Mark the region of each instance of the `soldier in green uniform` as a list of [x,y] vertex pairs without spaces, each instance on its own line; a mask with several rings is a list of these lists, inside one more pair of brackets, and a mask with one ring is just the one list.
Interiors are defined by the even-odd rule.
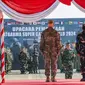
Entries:
[[60,51],[60,54],[58,60],[58,65],[61,73],[64,73],[64,69],[62,63],[62,58],[64,49],[64,45],[62,45],[62,47]]
[[48,28],[42,32],[41,36],[40,49],[44,57],[45,67],[46,82],[50,82],[50,66],[51,68],[51,81],[53,82],[57,81],[55,79],[57,67],[57,61],[61,46],[60,43],[60,36],[58,32],[54,29],[53,30],[54,22],[51,20],[49,20],[48,24]]
[[76,72],[80,72],[80,58],[77,54],[76,47],[76,43],[74,42],[72,42],[72,48],[74,52],[75,56],[74,63],[74,67],[76,70]]
[[33,71],[34,73],[38,73],[39,60],[38,57],[39,57],[39,53],[37,48],[35,47],[34,46],[34,50],[33,55],[34,53],[33,58]]
[[73,66],[74,54],[73,50],[71,48],[69,43],[66,43],[66,48],[64,50],[62,58],[62,62],[65,72],[65,79],[72,79],[73,71]]
[[13,56],[9,47],[7,50],[7,73],[10,73],[12,68]]
[[22,48],[19,55],[20,64],[20,68],[21,74],[25,74],[27,70],[28,64],[27,66],[28,59],[27,55],[25,51],[25,48]]
[[7,56],[8,57],[7,53],[7,49],[6,48],[4,49],[5,51],[4,55],[5,53],[4,57],[5,55],[5,69],[6,75],[8,73],[7,70],[8,60]]

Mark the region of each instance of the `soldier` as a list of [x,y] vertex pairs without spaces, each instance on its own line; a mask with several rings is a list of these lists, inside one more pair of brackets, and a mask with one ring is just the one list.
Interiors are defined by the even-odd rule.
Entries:
[[13,57],[11,51],[9,47],[7,50],[7,73],[10,73],[12,68]]
[[39,54],[39,53],[37,49],[38,48],[34,48],[34,51],[33,55],[34,53],[33,58],[33,69],[34,73],[38,73],[37,70],[38,70],[39,62],[39,58],[38,60]]
[[75,56],[74,63],[74,67],[76,70],[76,72],[80,72],[80,58],[77,54],[76,47],[76,43],[74,42],[72,42],[72,48],[74,52]]
[[39,73],[37,72],[39,64],[39,58],[38,60],[39,56],[38,47],[38,42],[36,41],[34,41],[33,52],[33,72],[35,73]]
[[61,73],[64,73],[64,69],[62,63],[62,58],[64,49],[64,45],[62,45],[62,47],[60,51],[60,54],[58,59],[58,63],[60,70]]
[[54,22],[51,20],[49,20],[48,24],[48,28],[42,32],[41,36],[40,49],[44,57],[45,64],[45,68],[46,82],[50,82],[50,76],[49,78],[50,74],[50,66],[51,68],[51,80],[52,82],[56,82],[55,78],[56,74],[57,66],[57,61],[61,46],[60,45],[60,36],[58,32],[54,29],[53,30]]
[[75,40],[77,40],[76,44],[76,48],[78,56],[80,56],[81,70],[82,77],[81,81],[85,81],[85,24],[83,24],[82,29],[83,31],[77,35],[77,39]]
[[26,53],[27,57],[27,62],[26,60],[27,64],[26,66],[27,66],[26,70],[29,71],[29,74],[34,72],[32,72],[33,65],[32,61],[32,57],[30,56],[29,49],[25,48],[24,51]]
[[30,72],[28,73],[31,74],[33,73],[33,60],[32,56],[31,56],[27,63],[28,63],[28,69],[26,69]]
[[65,79],[72,79],[73,71],[73,66],[74,54],[73,50],[71,48],[69,43],[66,43],[66,48],[64,50],[62,58],[62,63],[64,68],[65,74]]
[[25,74],[27,69],[27,63],[28,59],[26,53],[25,53],[23,48],[22,48],[19,55],[20,64],[20,68],[21,74]]
[[5,47],[4,51],[5,49],[5,69],[6,75],[8,73],[7,70],[8,59],[7,58],[8,54],[7,56],[7,49]]

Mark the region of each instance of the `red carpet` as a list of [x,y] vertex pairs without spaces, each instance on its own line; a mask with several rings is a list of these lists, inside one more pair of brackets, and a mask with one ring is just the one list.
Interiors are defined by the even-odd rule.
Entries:
[[66,80],[58,79],[57,82],[49,82],[47,83],[43,80],[27,80],[23,81],[25,80],[21,81],[23,80],[19,81],[5,81],[7,82],[1,85],[85,85],[85,82],[80,82],[80,80],[74,79],[70,80]]

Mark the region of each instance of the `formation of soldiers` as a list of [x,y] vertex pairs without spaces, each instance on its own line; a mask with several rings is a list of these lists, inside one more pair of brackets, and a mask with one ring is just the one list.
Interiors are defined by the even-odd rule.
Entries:
[[[27,53],[26,49],[27,50],[26,48],[21,48],[21,50],[18,57],[19,57],[19,61],[21,74],[23,74],[27,72],[27,70],[30,74],[34,73],[38,73],[39,61],[38,57],[39,59],[39,52],[36,45],[34,45],[33,52],[30,53],[32,54],[30,57],[29,50]],[[8,48],[6,49],[5,47],[5,65],[6,73],[10,73],[12,68],[14,59],[12,53],[10,49]],[[74,52],[75,56],[73,62],[72,61],[73,65],[73,69],[76,69],[76,72],[80,72],[80,57],[78,57],[75,47],[75,42],[71,43],[71,46],[72,44],[71,48]],[[62,46],[59,57],[58,58],[58,69],[60,69],[61,73],[64,73],[65,72],[64,67],[62,61],[63,52],[65,48],[65,45],[62,45]],[[25,58],[21,56],[23,55],[21,54],[25,54],[23,56],[25,55],[26,56],[26,60],[23,59]],[[23,69],[25,70],[26,71],[22,72]],[[8,69],[9,69],[11,70],[7,72]],[[25,68],[27,69],[24,69],[24,67],[26,67]],[[1,56],[1,52],[0,54]],[[24,64],[23,62],[24,61]]]
[[[34,73],[38,73],[39,61],[38,57],[39,59],[39,53],[37,47],[37,45],[34,45],[32,50],[32,54],[31,52],[32,55],[30,55],[29,50],[27,48],[23,47],[20,49],[20,53],[18,53],[18,61],[19,59],[18,63],[20,67],[20,70],[21,74],[24,74],[28,72],[30,73],[28,74],[32,73],[30,74]],[[13,66],[15,59],[14,61],[14,57],[12,53],[11,48],[7,48],[9,47],[5,48],[5,73],[7,74],[11,73],[12,68],[13,70]],[[1,49],[0,51],[0,73],[1,71]]]
[[25,74],[28,70],[29,74],[35,73],[38,73],[39,59],[38,60],[39,56],[39,53],[37,47],[36,48],[34,44],[32,55],[31,57],[30,55],[26,48],[22,48],[19,55],[20,67],[21,74]]
[[[48,23],[48,28],[42,32],[41,36],[40,49],[44,59],[45,71],[46,78],[46,82],[48,82],[53,81],[51,82],[56,82],[55,78],[57,69],[58,66],[60,69],[62,73],[63,71],[65,74],[65,78],[68,79],[72,79],[73,72],[73,68],[76,68],[76,71],[79,72],[81,71],[82,77],[81,81],[85,81],[85,23],[82,28],[83,31],[77,35],[76,44],[74,41],[72,44],[68,42],[67,42],[65,46],[63,45],[62,44],[60,40],[60,36],[58,32],[54,29],[53,30],[54,23],[51,19]],[[32,55],[29,54],[29,50],[25,48],[21,48],[20,52],[18,56],[20,64],[20,68],[21,74],[25,74],[28,70],[30,74],[31,73],[38,73],[39,59],[38,60],[39,56],[39,48],[38,50],[37,45],[35,41],[34,44],[32,52]],[[13,60],[14,60],[13,57],[12,53],[10,48],[5,49],[5,67],[6,73],[7,73],[11,72]],[[1,50],[0,52],[0,57],[1,55]],[[50,80],[50,76],[51,74],[51,78]],[[58,65],[57,64],[58,61]]]

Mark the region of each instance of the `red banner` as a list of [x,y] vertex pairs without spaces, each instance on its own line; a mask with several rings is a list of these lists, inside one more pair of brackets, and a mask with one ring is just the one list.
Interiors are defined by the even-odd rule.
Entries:
[[75,2],[83,8],[85,9],[85,0],[75,0]]
[[49,8],[56,0],[2,0],[3,2],[11,8],[18,12],[25,14],[31,14],[41,12]]
[[69,5],[71,5],[71,1],[73,0],[58,0],[64,4]]

